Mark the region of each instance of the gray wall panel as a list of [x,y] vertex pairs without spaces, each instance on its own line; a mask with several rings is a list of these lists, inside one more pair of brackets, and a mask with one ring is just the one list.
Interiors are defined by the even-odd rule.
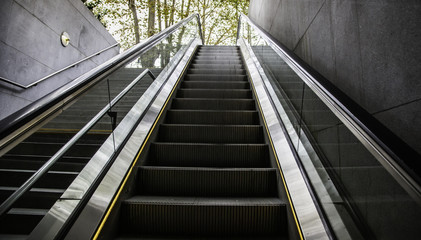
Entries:
[[421,98],[421,70],[419,66],[421,59],[421,1],[411,0],[403,2],[390,0],[340,0],[336,1],[328,0],[313,1],[307,0],[280,0],[276,1],[252,0],[250,5],[249,16],[273,36],[294,52],[365,109],[417,151],[421,154],[421,146],[419,142],[421,134],[421,117],[419,105]]
[[[27,85],[51,73],[116,43],[113,38],[102,25],[84,5],[80,0],[39,0],[35,1],[25,0],[4,0],[0,6],[0,31],[4,34],[0,34],[0,76]],[[2,100],[9,99],[10,102],[0,104],[0,120],[5,117],[47,94],[114,56],[119,53],[119,48],[115,47],[43,82],[28,90],[23,90],[0,82],[0,95],[5,96]],[[63,47],[60,41],[60,36],[63,31],[69,32],[71,41],[69,46]],[[14,99],[25,99],[25,101],[15,100]]]

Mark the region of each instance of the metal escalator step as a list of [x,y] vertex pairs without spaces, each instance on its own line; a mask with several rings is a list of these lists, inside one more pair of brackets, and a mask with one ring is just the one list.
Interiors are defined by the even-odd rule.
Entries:
[[272,168],[230,168],[220,169],[210,168],[152,167],[147,166],[138,168],[137,178],[138,180],[138,192],[142,195],[176,196],[217,197],[277,197],[276,180],[276,170]]
[[209,198],[154,196],[135,196],[124,201],[122,205],[122,213],[121,226],[125,228],[125,232],[143,234],[166,234],[170,235],[183,234],[195,235],[202,234],[207,236],[224,235],[224,236],[261,234],[266,235],[285,233],[286,219],[286,210],[285,203],[276,198]]
[[[37,161],[45,162],[49,160],[52,156],[53,155],[33,155],[27,154],[29,155],[23,154],[5,154],[0,161],[6,160],[9,161],[18,161],[16,162],[25,161],[32,161],[39,162]],[[59,162],[66,163],[70,163],[85,164],[92,158],[90,157],[75,157],[67,156],[69,157],[64,156],[57,161]],[[24,169],[26,168],[21,168]]]
[[[71,133],[63,131],[61,133],[59,129],[55,130],[47,130],[49,129],[42,130],[42,129],[37,132],[33,134],[24,141],[29,142],[48,142],[61,143],[65,143],[71,139],[76,133],[76,132]],[[102,144],[109,135],[110,134],[92,133],[88,133],[83,136],[78,142],[81,143],[100,143]]]
[[256,110],[255,105],[253,99],[217,99],[209,98],[211,99],[201,98],[175,98],[172,102],[171,109],[206,110]]
[[[60,189],[38,188],[33,188],[24,194],[23,197],[19,198],[13,206],[16,208],[29,208],[46,209],[50,209],[57,199],[64,193],[65,189]],[[17,187],[0,187],[0,202],[5,201],[12,193],[18,189]]]
[[182,82],[181,86],[182,88],[199,89],[249,89],[250,87],[249,83],[245,81],[223,81],[225,82],[219,81],[210,81],[212,80],[205,81],[201,80],[203,81],[192,81]]
[[240,59],[234,60],[200,60],[196,59],[191,63],[196,64],[242,64],[242,61]]
[[217,50],[224,51],[239,51],[240,49],[239,47],[235,46],[201,46],[197,49],[200,51],[213,51]]
[[240,50],[240,48],[236,47],[225,47],[227,46],[222,47],[218,46],[218,47],[213,46],[211,47],[202,47],[198,48],[199,53],[201,51],[205,52],[212,51],[231,52],[239,52]]
[[152,143],[150,149],[148,166],[168,166],[191,167],[263,167],[268,166],[268,146],[265,144],[206,144],[184,143],[159,143]]
[[217,63],[207,64],[203,64],[193,63],[192,65],[191,63],[190,69],[213,69],[217,70],[236,69],[244,69],[244,66],[241,64],[225,64]]
[[232,56],[210,55],[204,55],[202,56],[198,56],[193,59],[196,60],[241,60],[241,57],[239,56]]
[[186,75],[184,78],[185,82],[190,81],[247,81],[247,76],[245,75],[232,75],[212,74],[186,74]]
[[165,123],[180,124],[213,124],[236,125],[254,125],[259,124],[259,120],[257,111],[216,111],[207,110],[209,111],[197,110],[168,110],[165,120]]
[[[74,179],[74,178],[80,173],[76,172],[49,171],[48,173],[43,176],[35,183],[34,187],[43,188],[51,188],[66,189]],[[19,187],[37,171],[33,170],[9,169],[0,169],[0,182],[1,186],[6,187]]]
[[180,88],[177,92],[176,97],[183,98],[205,98],[236,99],[250,99],[252,98],[252,94],[251,90],[235,89],[237,90],[228,89],[230,90],[220,89],[186,89]]
[[[1,159],[0,162],[0,169],[15,169],[34,170],[38,170],[44,163],[45,165],[46,160],[42,161],[32,159],[32,160],[13,159],[9,159],[5,158],[7,159]],[[51,170],[54,171],[79,172],[82,170],[85,165],[86,164],[82,163],[57,162],[52,166]]]
[[[49,155],[57,152],[65,143],[47,142],[22,142],[10,151],[9,150],[8,154],[28,155]],[[92,156],[97,150],[101,145],[96,143],[94,144],[77,144],[71,148],[75,151],[69,151],[65,156],[74,156],[79,157],[88,156]]]
[[231,52],[239,52],[240,50],[240,48],[234,47],[199,47],[198,50],[200,52],[214,51]]
[[191,125],[169,124],[161,124],[159,128],[158,141],[163,142],[173,142],[196,143],[261,143],[264,141],[263,136],[263,127],[254,125]]
[[208,52],[204,53],[200,52],[196,54],[195,59],[197,59],[203,57],[225,57],[232,58],[236,57],[240,58],[241,57],[240,53],[236,53],[234,52],[230,53],[218,52]]
[[245,75],[246,73],[245,69],[230,69],[232,68],[226,69],[213,69],[203,68],[199,69],[189,68],[188,73],[195,74],[212,74],[233,75]]
[[0,232],[3,234],[29,234],[35,227],[48,211],[48,209],[34,209],[16,208],[12,208],[7,214],[0,219]]

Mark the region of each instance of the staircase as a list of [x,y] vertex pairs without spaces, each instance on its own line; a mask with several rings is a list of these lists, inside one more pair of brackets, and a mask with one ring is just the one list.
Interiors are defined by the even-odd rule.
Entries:
[[171,102],[159,126],[156,138],[152,142],[143,164],[137,167],[137,176],[135,182],[136,193],[122,202],[120,215],[118,237],[124,239],[136,237],[155,238],[167,237],[194,238],[214,238],[227,237],[288,239],[286,205],[278,196],[278,185],[277,170],[271,167],[269,146],[265,141],[263,128],[238,47],[221,47],[201,46],[198,50]]
[[[104,81],[98,84],[69,108],[4,155],[0,157],[0,203],[2,203],[30,177],[80,130],[94,116],[113,98],[119,93],[144,70],[123,68],[109,76],[109,82]],[[0,239],[6,239],[20,237],[25,238],[36,226],[73,181],[110,134],[112,129],[109,116],[105,116],[94,126],[92,131],[84,136],[51,168],[49,172],[36,183],[31,190],[18,200],[6,214],[0,217]],[[117,125],[151,83],[152,79],[147,75],[146,77],[111,110],[117,112]],[[159,74],[160,69],[156,69],[155,74]]]

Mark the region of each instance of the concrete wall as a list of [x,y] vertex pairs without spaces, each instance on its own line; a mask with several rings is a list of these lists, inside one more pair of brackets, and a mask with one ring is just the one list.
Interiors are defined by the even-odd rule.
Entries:
[[254,20],[262,27],[323,75],[392,131],[421,154],[421,27],[421,2],[417,0],[398,1],[390,0],[298,0],[251,0],[249,11],[250,18]]
[[[0,76],[17,82],[21,84],[27,85],[47,75],[116,43],[113,38],[80,0],[2,0],[0,7]],[[63,85],[119,53],[119,48],[115,47],[45,81],[32,88],[25,90],[0,82],[0,120],[5,117]],[[64,31],[70,34],[70,45],[66,47],[61,46],[60,35]]]

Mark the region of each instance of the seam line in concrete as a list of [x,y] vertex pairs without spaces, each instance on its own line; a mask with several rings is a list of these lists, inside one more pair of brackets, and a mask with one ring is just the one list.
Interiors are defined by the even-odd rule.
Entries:
[[270,25],[268,30],[270,30],[267,32],[271,32],[272,28],[273,25],[276,18],[276,16],[278,13],[280,6],[281,1],[278,1],[278,4],[275,12],[275,16],[273,17]]
[[[57,32],[53,29],[49,25],[34,14],[31,12],[24,6],[18,2],[14,1],[14,3],[18,4],[20,6],[36,19],[42,23],[49,29],[54,33],[58,35],[59,36],[61,35],[61,31],[60,33]],[[91,54],[95,53],[95,51],[89,54],[86,54],[84,53],[71,42],[70,41],[70,46],[71,46],[84,57],[86,57],[90,55]],[[92,24],[88,21],[89,24],[97,31],[98,31]],[[75,8],[78,13],[84,17],[76,7]],[[81,59],[77,59],[76,61],[80,60]],[[102,35],[100,36],[103,38],[104,38]],[[105,39],[107,43],[109,42]],[[59,68],[59,69],[63,67],[63,66]],[[69,4],[71,4],[70,1]],[[74,7],[73,4],[72,6]],[[98,49],[97,51],[99,51]]]
[[314,16],[310,23],[308,25],[306,29],[302,35],[297,42],[292,50],[294,52],[295,52],[297,48],[308,31],[311,25],[312,25],[316,18],[319,14],[321,10],[324,6],[326,4],[326,0],[325,0],[317,12]]
[[421,101],[421,99],[416,99],[414,100],[400,104],[389,108],[385,109],[375,112],[372,113],[372,115],[380,114],[381,113],[401,107],[415,102]]

